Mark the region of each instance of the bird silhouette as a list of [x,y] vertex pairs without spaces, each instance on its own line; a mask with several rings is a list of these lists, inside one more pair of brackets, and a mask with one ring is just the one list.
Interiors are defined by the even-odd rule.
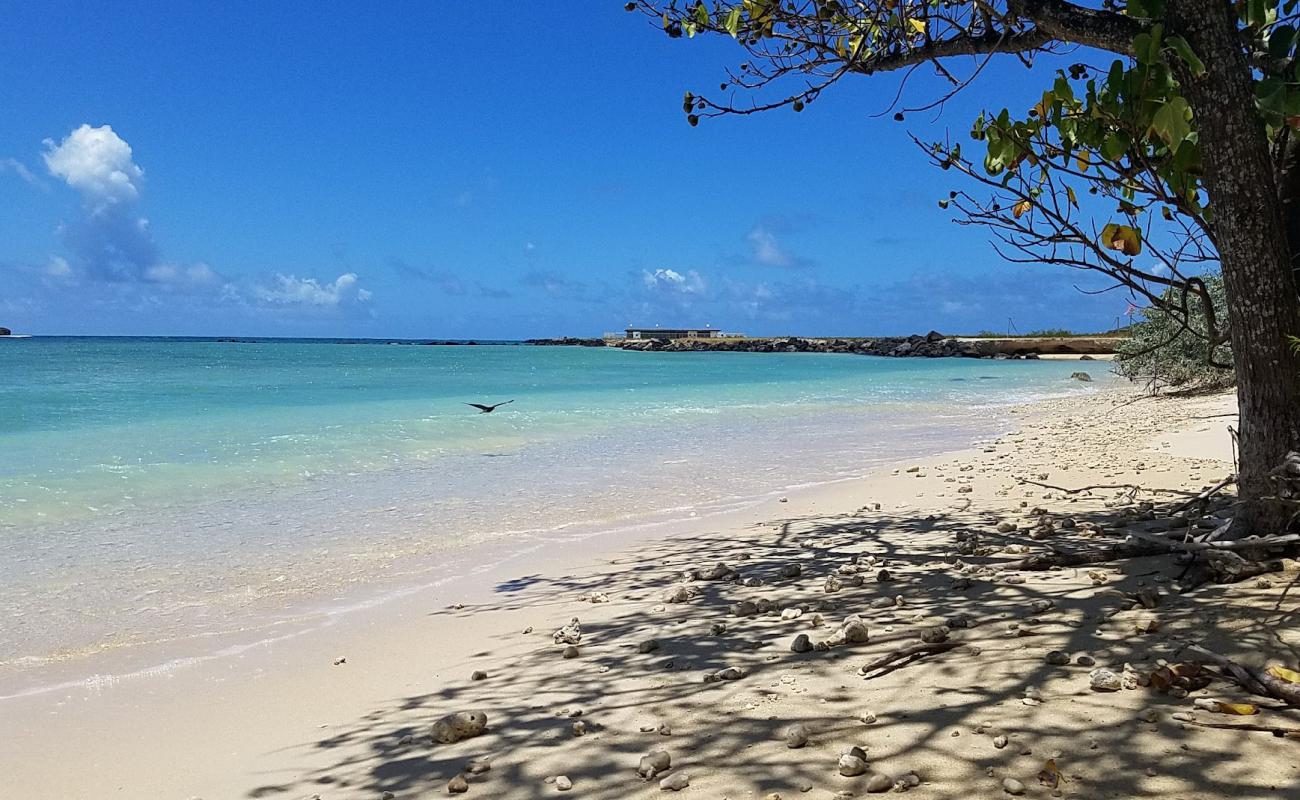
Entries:
[[479,409],[483,413],[490,413],[492,412],[501,406],[514,402],[513,398],[512,400],[492,405],[486,405],[475,403],[466,403],[466,405]]

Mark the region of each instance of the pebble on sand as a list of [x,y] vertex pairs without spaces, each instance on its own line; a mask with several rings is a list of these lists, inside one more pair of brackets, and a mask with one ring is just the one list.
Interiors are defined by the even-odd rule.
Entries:
[[450,794],[458,794],[468,792],[469,785],[463,774],[457,774],[447,783],[447,792]]
[[671,767],[671,756],[666,750],[652,751],[641,758],[636,773],[644,780],[651,780],[658,774],[665,772]]
[[806,725],[800,723],[796,723],[789,726],[785,731],[783,736],[787,747],[793,749],[800,748],[807,744],[810,737],[810,732]]
[[487,716],[483,711],[473,711],[471,712],[459,712],[442,717],[433,724],[430,734],[434,741],[445,744],[449,744],[479,735],[486,729]]
[[1025,785],[1021,782],[1013,778],[1005,778],[1002,782],[1003,789],[1006,793],[1017,796],[1025,793],[1026,789]]
[[559,791],[567,791],[573,788],[573,783],[567,776],[561,775],[556,777],[555,786]]
[[678,772],[663,779],[659,782],[659,789],[667,791],[679,791],[689,786],[690,783],[689,776],[684,773]]

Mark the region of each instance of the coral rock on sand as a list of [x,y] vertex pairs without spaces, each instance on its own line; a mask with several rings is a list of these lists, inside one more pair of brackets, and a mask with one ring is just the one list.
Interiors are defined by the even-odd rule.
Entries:
[[863,774],[867,771],[866,752],[859,747],[853,747],[841,755],[838,762],[838,770],[841,775],[847,777],[855,777]]
[[487,715],[479,710],[471,712],[460,712],[442,717],[433,724],[430,734],[434,741],[445,744],[449,744],[479,735],[486,729]]
[[562,653],[562,657],[566,659],[573,659],[579,657],[580,653],[579,648],[573,645],[570,645],[565,647]]
[[877,772],[872,774],[868,779],[865,787],[867,792],[874,793],[888,792],[894,788],[894,781],[892,777],[884,773]]
[[556,788],[560,791],[567,791],[573,788],[573,783],[567,776],[561,775],[556,777],[555,784]]
[[447,792],[450,794],[457,794],[467,792],[469,788],[469,784],[463,775],[458,774],[449,781],[447,785]]
[[796,723],[789,726],[784,733],[783,737],[788,748],[795,749],[803,747],[808,742],[810,735],[807,726],[801,723]]
[[1093,670],[1089,674],[1089,679],[1091,688],[1098,691],[1117,691],[1122,688],[1122,681],[1119,675],[1108,669],[1104,668],[1098,668]]
[[802,566],[794,562],[794,564],[787,564],[781,567],[780,572],[781,577],[788,578],[792,578],[799,577],[802,572]]
[[1007,793],[1013,795],[1023,795],[1026,790],[1025,785],[1019,781],[1013,778],[1007,778],[1002,781],[1003,790]]
[[553,634],[553,639],[556,644],[569,644],[574,645],[579,644],[582,636],[580,620],[575,616],[568,624],[557,630]]
[[685,585],[675,585],[665,592],[663,599],[665,603],[684,603],[688,602],[699,594],[698,590]]
[[664,790],[679,791],[689,786],[689,778],[686,774],[678,772],[671,775],[663,779],[659,783],[659,789]]
[[707,674],[704,678],[704,683],[710,683],[735,680],[745,677],[747,673],[743,668],[735,667],[730,667]]
[[671,767],[671,756],[666,750],[652,751],[641,758],[636,773],[644,780],[651,780],[658,774],[665,772]]
[[792,643],[790,648],[792,652],[799,653],[811,652],[814,648],[809,636],[806,634],[798,634]]

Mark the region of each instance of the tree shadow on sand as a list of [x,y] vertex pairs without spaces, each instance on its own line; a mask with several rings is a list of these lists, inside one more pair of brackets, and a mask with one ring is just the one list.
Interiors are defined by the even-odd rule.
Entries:
[[[1296,611],[1277,604],[1284,587],[1262,588],[1254,582],[1178,593],[1175,580],[1181,569],[1169,556],[1143,557],[1086,568],[1025,572],[980,570],[1046,549],[1087,549],[1116,536],[1133,519],[1131,510],[1101,508],[1074,516],[1079,525],[1040,542],[1024,532],[993,533],[998,517],[955,511],[925,519],[864,509],[855,514],[787,520],[756,529],[742,541],[684,536],[643,546],[590,578],[523,576],[497,586],[498,602],[435,612],[463,617],[513,608],[531,608],[549,627],[529,634],[533,650],[493,667],[488,680],[453,679],[434,692],[396,698],[338,732],[292,749],[314,767],[251,791],[248,797],[424,797],[437,793],[474,758],[491,757],[491,771],[469,777],[469,796],[526,798],[559,794],[544,778],[562,773],[574,782],[573,796],[606,800],[660,795],[659,787],[635,776],[638,759],[650,750],[667,749],[698,797],[796,796],[810,787],[819,798],[843,791],[864,795],[870,775],[842,778],[835,767],[841,749],[865,747],[872,769],[896,778],[914,770],[923,783],[907,793],[917,797],[1000,797],[1005,777],[1022,781],[1029,796],[1054,796],[1036,777],[1050,757],[1063,773],[1056,797],[1300,797],[1300,743],[1259,733],[1209,729],[1172,718],[1174,712],[1193,713],[1192,701],[1144,688],[1105,693],[1089,689],[1089,659],[1120,674],[1126,663],[1145,675],[1163,658],[1176,662],[1182,642],[1193,641],[1245,663],[1271,657],[1296,665]],[[962,646],[864,677],[858,667],[964,614],[970,626],[950,630]],[[429,742],[429,725],[441,715],[470,708],[487,711],[490,726],[484,735],[448,746]],[[789,650],[796,633],[824,639],[847,614],[859,614],[871,627],[871,642],[800,654]],[[686,604],[662,601],[690,568],[707,568],[721,561],[762,585],[693,580],[699,595]],[[574,616],[583,617],[581,656],[565,662],[549,634]],[[866,582],[827,594],[825,579],[856,561]],[[728,610],[737,601],[771,599],[777,612],[737,618]],[[807,748],[787,749],[781,731],[799,721],[814,732]],[[731,665],[748,671],[740,680],[708,683],[702,676]],[[1269,723],[1295,725],[1300,717],[1260,702]],[[1218,680],[1207,689],[1215,697],[1241,697],[1236,686]],[[1157,617],[1160,629],[1139,635],[1134,622],[1144,615]],[[1154,611],[1134,604],[1143,588],[1160,596]],[[1055,649],[1072,657],[1068,665],[1050,665],[1044,656]],[[779,609],[805,608],[798,620],[781,620]],[[782,568],[796,562],[803,570],[797,578],[782,578]],[[608,595],[608,603],[579,602],[595,592]],[[654,652],[637,651],[649,637],[659,642]],[[655,731],[663,720],[672,720],[671,736]],[[578,719],[586,725],[586,736],[572,733]],[[811,627],[818,612],[828,626]],[[876,580],[883,565],[892,580]]]

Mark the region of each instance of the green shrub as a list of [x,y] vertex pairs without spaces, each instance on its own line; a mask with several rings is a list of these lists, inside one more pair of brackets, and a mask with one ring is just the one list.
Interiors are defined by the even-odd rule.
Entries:
[[[1232,369],[1220,365],[1231,365],[1231,351],[1227,343],[1214,347],[1211,360],[1211,346],[1205,336],[1207,325],[1203,314],[1189,297],[1190,311],[1186,330],[1180,321],[1181,317],[1154,307],[1144,310],[1143,319],[1131,325],[1131,337],[1117,348],[1116,367],[1118,373],[1132,380],[1148,381],[1154,388],[1169,386],[1187,389],[1209,389],[1231,385],[1233,381]],[[1204,277],[1221,328],[1226,324],[1226,304],[1222,280],[1218,275]],[[1171,305],[1178,305],[1179,295],[1171,289],[1163,298]]]

